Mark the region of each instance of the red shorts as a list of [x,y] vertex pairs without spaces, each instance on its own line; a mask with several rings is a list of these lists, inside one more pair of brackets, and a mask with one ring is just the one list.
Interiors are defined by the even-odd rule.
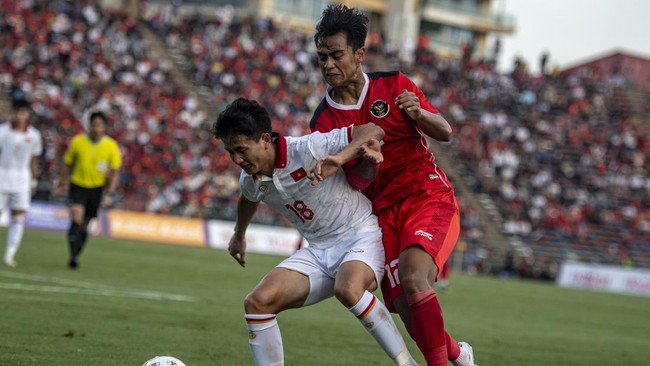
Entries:
[[419,245],[433,258],[437,268],[441,269],[451,254],[459,236],[460,228],[460,216],[458,206],[453,189],[439,189],[416,192],[394,206],[376,212],[382,229],[386,261],[385,267],[386,271],[381,286],[385,304],[391,312],[396,312],[392,302],[404,292],[399,282],[398,273],[399,254],[410,246]]

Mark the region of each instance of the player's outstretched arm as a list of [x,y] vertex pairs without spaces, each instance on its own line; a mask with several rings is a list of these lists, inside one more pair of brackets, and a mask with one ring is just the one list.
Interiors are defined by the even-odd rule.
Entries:
[[248,227],[257,209],[259,203],[248,200],[241,194],[238,204],[237,216],[234,233],[230,240],[228,248],[231,256],[243,267],[245,267],[245,260],[246,242],[245,235]]
[[371,123],[367,124],[358,126],[353,126],[352,138],[348,146],[335,155],[328,156],[320,160],[310,171],[309,178],[312,182],[312,185],[316,185],[320,182],[336,173],[339,168],[350,161],[357,158],[366,156],[370,157],[374,160],[384,160],[380,153],[378,155],[373,152],[366,150],[367,146],[375,141],[377,147],[379,144],[379,140],[383,139],[385,134],[384,130],[380,127]]

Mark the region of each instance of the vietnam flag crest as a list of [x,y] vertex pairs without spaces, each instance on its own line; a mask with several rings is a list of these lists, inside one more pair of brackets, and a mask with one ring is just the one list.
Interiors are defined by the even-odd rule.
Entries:
[[300,168],[296,170],[291,173],[290,174],[294,181],[294,182],[298,182],[299,181],[307,176],[307,174],[304,168],[300,167],[302,168]]

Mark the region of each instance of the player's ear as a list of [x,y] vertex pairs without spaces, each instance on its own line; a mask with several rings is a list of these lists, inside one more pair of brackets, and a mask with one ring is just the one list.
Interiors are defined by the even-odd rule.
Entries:
[[267,143],[271,143],[272,141],[271,135],[268,133],[264,133],[261,137],[261,141]]
[[355,58],[358,63],[361,63],[363,60],[365,56],[365,47],[361,47],[355,51]]

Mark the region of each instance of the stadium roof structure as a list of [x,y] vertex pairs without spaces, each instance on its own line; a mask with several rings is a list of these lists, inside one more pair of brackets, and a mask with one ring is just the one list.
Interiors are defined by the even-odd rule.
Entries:
[[613,75],[619,74],[629,79],[635,86],[643,88],[650,86],[650,56],[645,56],[635,52],[621,49],[614,49],[600,54],[588,57],[583,61],[563,69],[561,73],[570,74],[596,70],[597,72]]

